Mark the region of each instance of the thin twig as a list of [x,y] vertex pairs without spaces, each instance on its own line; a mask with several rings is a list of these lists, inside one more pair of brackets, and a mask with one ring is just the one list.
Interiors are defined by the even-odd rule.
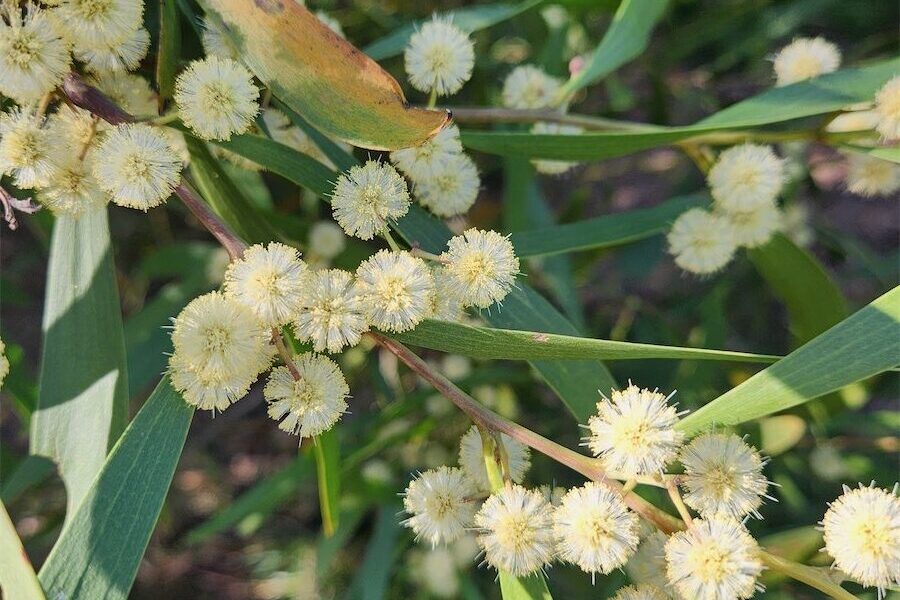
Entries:
[[609,119],[592,116],[573,114],[568,114],[553,110],[524,110],[488,107],[446,107],[452,114],[454,120],[461,123],[524,123],[545,122],[579,126],[586,129],[605,130],[649,131],[661,129],[657,126],[647,124]]
[[233,260],[239,259],[242,255],[247,246],[218,216],[214,214],[193,190],[183,181],[175,188],[175,192],[201,223],[222,245]]

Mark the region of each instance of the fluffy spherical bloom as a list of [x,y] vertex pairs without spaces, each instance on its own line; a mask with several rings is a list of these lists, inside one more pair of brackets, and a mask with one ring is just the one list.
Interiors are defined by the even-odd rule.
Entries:
[[306,279],[307,266],[300,258],[299,251],[289,246],[276,242],[272,242],[265,246],[256,244],[246,249],[242,258],[231,263],[225,275],[224,284],[225,293],[251,309],[263,323],[271,327],[277,327],[288,323],[295,315],[300,307],[303,291],[307,284]]
[[776,76],[776,86],[783,86],[833,72],[839,68],[841,60],[841,53],[837,46],[821,37],[814,38],[798,38],[780,50],[774,60],[774,68]]
[[620,589],[612,600],[668,600],[669,596],[659,587],[651,585],[639,585],[635,586],[628,586]]
[[113,202],[119,205],[144,210],[159,205],[173,192],[179,181],[182,164],[176,153],[162,133],[153,127],[142,124],[119,125],[107,134],[96,150],[94,174],[100,184],[112,197]]
[[554,550],[554,538],[552,526],[552,507],[539,491],[527,489],[519,485],[509,485],[489,497],[475,516],[475,524],[479,529],[478,542],[485,554],[485,562],[498,570],[509,572],[515,576],[525,576],[542,568],[552,562]]
[[879,114],[874,110],[856,110],[838,115],[827,124],[825,130],[832,133],[863,132],[874,129],[878,126],[879,120]]
[[705,516],[720,514],[740,519],[749,513],[761,518],[756,510],[761,506],[769,484],[762,472],[765,462],[754,448],[745,443],[742,438],[734,434],[707,433],[698,436],[682,449],[679,458],[685,471],[680,480],[686,491],[684,502]]
[[12,175],[16,187],[26,189],[40,187],[46,184],[53,169],[53,142],[47,128],[44,127],[41,119],[24,110],[14,110],[8,113],[0,115],[0,174]]
[[776,156],[771,147],[747,143],[729,148],[721,153],[709,173],[707,179],[713,197],[718,207],[728,212],[745,212],[774,201],[780,192],[784,182],[784,162]]
[[402,523],[412,529],[417,539],[423,539],[431,543],[432,547],[440,543],[450,543],[460,538],[471,525],[478,505],[472,497],[477,493],[461,469],[454,467],[441,466],[441,467],[421,473],[409,483],[403,495],[404,510],[411,516]]
[[10,364],[8,359],[5,354],[5,346],[4,342],[0,339],[0,388],[9,372],[10,368]]
[[458,289],[458,293],[464,306],[474,306],[485,308],[504,299],[515,284],[515,279],[519,272],[519,261],[508,238],[494,231],[469,229],[461,235],[455,236],[448,242],[448,250],[441,255],[445,262],[446,274]]
[[759,558],[759,545],[737,520],[714,517],[706,519],[695,519],[692,526],[686,530],[673,533],[665,547],[667,574],[670,583],[684,600],[730,600],[751,598],[758,588],[756,581],[763,568]]
[[389,220],[398,219],[407,213],[410,202],[410,198],[405,181],[391,165],[369,160],[363,167],[355,166],[339,176],[332,194],[332,205],[334,217],[347,234],[368,240],[386,228]]
[[83,160],[77,155],[68,150],[62,150],[54,153],[54,166],[46,185],[39,193],[39,201],[57,216],[62,215],[78,216],[95,209],[103,207],[108,203],[108,197],[100,188],[92,173],[92,156],[89,152]]
[[662,472],[670,461],[675,458],[684,436],[674,428],[680,417],[674,405],[669,405],[667,397],[655,390],[643,389],[630,384],[625,390],[613,390],[611,398],[604,398],[596,404],[598,413],[590,418],[588,424],[590,434],[586,439],[586,444],[595,455],[600,457],[607,470],[628,477]]
[[[459,465],[478,491],[486,492],[491,488],[487,473],[483,452],[481,436],[476,426],[472,426],[460,440]],[[530,466],[530,452],[527,446],[505,434],[501,434],[500,438],[506,452],[509,468],[509,475],[513,482],[521,483]]]
[[606,574],[623,565],[638,546],[638,517],[628,509],[619,494],[596,482],[590,482],[579,488],[570,489],[554,512],[554,530],[557,540],[558,558],[576,565],[584,571],[591,574],[600,573]]
[[885,140],[894,140],[900,138],[900,74],[889,80],[877,93],[875,97],[875,111],[878,117],[877,130]]
[[193,61],[176,79],[174,98],[182,121],[194,132],[204,139],[217,140],[229,140],[233,134],[243,133],[251,126],[259,110],[258,100],[259,91],[253,83],[251,73],[242,65],[230,59],[211,56],[201,60]]
[[359,343],[361,336],[368,328],[360,295],[352,274],[338,269],[331,269],[308,274],[300,300],[300,304],[294,322],[294,330],[299,340],[312,342],[316,351],[338,352],[346,346],[353,346]]
[[433,304],[434,282],[428,266],[422,259],[414,257],[407,252],[395,252],[380,250],[360,265],[357,270],[358,287],[363,300],[363,305],[370,324],[384,331],[399,332],[410,330],[430,315]]
[[396,165],[399,170],[416,182],[426,180],[432,176],[432,171],[446,161],[451,160],[453,156],[461,154],[463,151],[458,128],[455,124],[451,124],[441,129],[436,135],[418,146],[395,151],[390,154],[390,160]]
[[[531,133],[537,134],[556,135],[579,135],[583,133],[583,128],[575,126],[544,122],[536,122],[531,129]],[[560,175],[570,170],[579,163],[573,162],[553,160],[534,160],[533,163],[538,172],[549,175]]]
[[874,483],[867,487],[861,485],[856,490],[845,486],[843,495],[830,504],[822,522],[824,531],[825,549],[834,559],[835,566],[865,586],[876,586],[882,596],[886,588],[900,584],[900,499],[897,495],[897,487],[892,491],[875,487]]
[[131,114],[137,117],[147,117],[156,116],[158,112],[157,96],[147,79],[139,75],[119,71],[104,73],[93,78],[92,83],[114,102]]
[[436,164],[431,170],[429,176],[417,181],[414,188],[415,194],[420,203],[436,215],[443,217],[450,217],[464,213],[474,204],[477,197],[481,181],[474,161],[465,154],[455,154]]
[[321,258],[328,260],[332,259],[339,255],[346,248],[346,237],[342,229],[337,225],[330,221],[319,221],[312,226],[309,232],[308,241],[309,252]]
[[456,93],[471,76],[474,63],[474,49],[473,44],[465,33],[452,24],[452,20],[435,16],[432,20],[426,23],[411,36],[404,54],[405,68],[412,86],[420,91],[427,92],[435,91],[438,95],[443,96]]
[[350,390],[337,364],[326,356],[309,353],[293,356],[292,363],[300,377],[296,380],[287,366],[279,366],[271,371],[263,392],[268,404],[268,413],[271,418],[280,421],[279,428],[302,438],[315,436],[331,428],[340,418],[347,408],[346,400]]
[[83,63],[88,70],[96,73],[115,72],[122,72],[137,69],[149,49],[150,39],[149,32],[143,28],[138,28],[127,37],[121,40],[116,40],[86,49],[77,49],[74,53],[76,59]]
[[464,310],[461,299],[453,279],[447,275],[445,267],[441,266],[432,266],[432,275],[435,285],[435,292],[433,298],[432,314],[431,318],[439,320],[454,321],[460,321],[464,315]]
[[69,40],[76,52],[108,47],[115,44],[120,44],[133,35],[141,26],[143,14],[143,2],[132,0],[60,0],[59,5],[52,10],[57,31]]
[[173,321],[172,340],[175,352],[170,360],[169,367],[173,385],[184,397],[187,402],[200,408],[223,410],[244,395],[257,376],[270,365],[273,353],[270,343],[270,333],[248,308],[218,292],[210,292],[191,301]]
[[664,589],[668,589],[668,581],[666,577],[665,552],[665,546],[669,537],[660,531],[653,529],[644,534],[636,551],[625,565],[625,569],[631,581]]
[[900,165],[861,153],[847,153],[848,169],[846,179],[846,185],[848,190],[853,193],[864,197],[883,196],[888,196],[900,190]]
[[218,21],[205,15],[202,22],[201,41],[204,51],[207,56],[217,56],[224,59],[239,60],[239,52],[225,31],[219,26]]
[[58,85],[69,70],[71,63],[68,43],[55,32],[45,11],[29,3],[25,8],[24,15],[17,3],[5,3],[0,8],[0,92],[21,104],[35,102]]
[[769,241],[776,231],[782,227],[783,221],[783,215],[775,203],[771,203],[758,206],[751,210],[737,213],[725,213],[721,215],[730,223],[734,241],[737,246],[751,248],[762,246]]
[[686,271],[697,274],[709,274],[718,271],[730,262],[736,249],[734,232],[731,224],[727,218],[695,207],[683,213],[675,220],[667,237],[669,251],[674,257],[676,264]]
[[548,106],[560,90],[561,84],[559,80],[549,75],[540,68],[530,65],[524,65],[515,68],[505,79],[502,92],[503,103],[507,108],[524,109],[540,109]]
[[782,229],[785,235],[791,239],[795,244],[802,247],[806,247],[810,246],[814,238],[815,234],[810,222],[810,216],[808,207],[801,202],[795,201],[788,205],[784,210],[782,216]]
[[96,132],[103,130],[106,126],[102,120],[94,121],[90,112],[78,108],[63,104],[48,119],[47,127],[57,145],[61,142],[63,146],[77,153],[86,145],[96,140]]

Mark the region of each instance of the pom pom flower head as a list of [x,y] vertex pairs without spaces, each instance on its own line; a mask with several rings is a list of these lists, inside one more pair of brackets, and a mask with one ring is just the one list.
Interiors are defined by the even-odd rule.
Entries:
[[21,188],[33,188],[45,185],[54,168],[53,159],[52,143],[48,129],[44,127],[41,119],[24,110],[15,110],[0,116],[0,174],[7,174],[12,176],[16,185]]
[[126,37],[120,40],[113,40],[88,48],[76,49],[74,54],[79,61],[83,62],[88,70],[96,73],[113,72],[120,72],[136,69],[149,50],[150,38],[149,32],[143,28],[137,28]]
[[70,152],[61,150],[54,158],[54,166],[46,186],[39,193],[40,202],[57,215],[70,215],[76,217],[95,209],[103,207],[107,204],[108,198],[100,188],[92,173],[92,162],[89,154],[83,160]]
[[370,324],[384,331],[399,332],[410,330],[430,314],[433,306],[434,281],[426,263],[421,259],[414,257],[407,252],[393,252],[381,250],[360,265],[357,271],[358,287],[367,316]]
[[736,245],[742,247],[752,248],[761,246],[768,242],[774,234],[783,226],[783,215],[774,203],[767,203],[748,211],[732,213],[726,213],[722,216],[730,223]]
[[897,485],[892,492],[872,485],[855,489],[844,486],[844,493],[830,505],[822,521],[826,552],[833,557],[835,566],[865,586],[877,587],[882,598],[886,588],[900,584],[900,499],[897,495]]
[[53,9],[57,28],[73,45],[75,51],[89,51],[121,44],[130,38],[141,26],[144,4],[133,0],[60,0],[59,6]]
[[332,196],[332,205],[334,217],[347,234],[369,240],[387,227],[389,220],[398,219],[407,213],[410,202],[410,198],[405,181],[391,165],[369,160],[363,167],[355,166],[338,177]]
[[144,210],[159,205],[173,192],[179,181],[182,163],[162,133],[151,126],[141,124],[119,125],[110,132],[96,150],[94,174],[100,184],[112,197],[113,202],[119,205]]
[[309,252],[321,258],[328,260],[335,258],[346,248],[346,237],[342,229],[330,220],[328,221],[320,221],[316,223],[311,227],[308,238],[308,244]]
[[783,161],[776,156],[771,147],[751,144],[744,144],[732,147],[722,152],[709,172],[708,181],[712,195],[718,207],[729,212],[741,212],[753,210],[762,205],[772,203],[781,191],[785,178]]
[[474,306],[485,308],[504,299],[515,284],[515,279],[519,272],[519,261],[508,238],[496,232],[473,229],[469,229],[462,234],[454,237],[448,242],[448,249],[441,256],[445,263],[445,274],[458,288],[458,294],[464,306]]
[[5,2],[0,5],[0,92],[22,105],[36,101],[59,84],[69,69],[71,61],[68,44],[55,32],[45,11],[30,3],[26,6],[24,14],[16,2]]
[[[491,488],[486,468],[481,435],[476,427],[472,426],[460,440],[459,463],[462,469],[478,491],[486,492]],[[509,469],[509,476],[514,483],[521,483],[530,466],[530,451],[527,446],[505,434],[501,434],[500,438],[506,453]]]
[[363,310],[362,300],[352,273],[337,269],[330,269],[309,274],[300,297],[300,305],[294,320],[294,329],[299,340],[312,342],[316,352],[338,352],[346,346],[355,346],[360,340],[362,333],[369,329]]
[[821,37],[814,38],[798,38],[780,50],[774,61],[774,68],[777,80],[775,85],[782,86],[794,83],[836,71],[840,66],[841,54],[837,46]]
[[761,505],[769,483],[762,473],[764,462],[757,451],[748,445],[738,435],[710,433],[698,436],[682,449],[679,459],[686,471],[680,480],[687,491],[684,502],[707,517],[721,513],[739,519],[750,513],[760,518],[757,510]]
[[549,75],[539,68],[531,65],[524,65],[515,68],[505,79],[502,92],[503,106],[516,109],[539,109],[549,106],[561,88],[561,84],[559,80]]
[[478,543],[484,552],[484,561],[497,570],[508,572],[515,576],[524,576],[539,570],[553,561],[554,539],[552,525],[552,506],[538,490],[529,490],[519,485],[509,485],[489,497],[475,516],[475,524],[479,530]]
[[471,76],[474,63],[474,47],[466,34],[453,24],[451,19],[446,19],[435,16],[432,20],[426,23],[410,37],[404,56],[406,72],[413,87],[424,92],[433,92],[440,96],[456,93]]
[[[531,128],[531,133],[538,134],[563,135],[579,135],[583,133],[583,128],[575,126],[544,122],[538,122]],[[551,160],[536,160],[532,162],[538,172],[549,175],[560,175],[570,170],[579,163],[574,162]]]
[[464,213],[474,204],[479,191],[480,179],[475,163],[466,154],[455,154],[438,163],[431,171],[428,177],[417,182],[414,189],[417,198],[421,204],[437,215],[443,217],[449,217]]
[[183,122],[202,138],[213,140],[229,140],[233,134],[241,134],[250,127],[259,110],[258,100],[259,92],[253,83],[251,73],[244,67],[231,59],[212,56],[203,60],[195,61],[177,78],[174,98]]
[[454,156],[462,154],[463,150],[458,127],[453,123],[440,130],[437,134],[418,146],[395,151],[390,154],[390,159],[397,167],[401,171],[415,181],[423,181],[429,179],[435,169],[439,169],[444,162],[452,160]]
[[195,299],[187,305],[173,322],[172,340],[175,352],[170,360],[169,367],[173,386],[182,394],[187,402],[199,408],[223,410],[245,394],[258,375],[270,365],[273,352],[269,343],[270,333],[249,308],[218,292],[211,292]]
[[670,597],[659,587],[651,585],[639,585],[635,586],[628,586],[620,589],[612,600],[669,600]]
[[878,119],[877,130],[885,140],[891,140],[900,139],[900,74],[889,80],[877,93],[875,97],[875,109]]
[[636,551],[625,565],[625,569],[631,581],[664,589],[668,588],[668,582],[666,577],[665,552],[665,547],[668,537],[660,531],[654,529],[644,534]]
[[851,192],[864,197],[889,196],[900,189],[900,165],[864,154],[854,152],[847,155],[848,167],[846,182],[847,189]]
[[307,267],[295,249],[277,242],[272,242],[265,246],[257,244],[248,248],[241,259],[231,263],[225,276],[225,292],[252,310],[264,324],[273,327],[284,325],[291,320],[299,308],[306,283],[305,278]]
[[430,470],[420,474],[408,484],[403,497],[404,510],[411,516],[402,523],[412,529],[417,538],[430,542],[433,547],[440,543],[450,543],[460,538],[471,525],[477,508],[476,502],[471,498],[475,493],[470,481],[459,468],[443,466],[437,469]]
[[728,218],[695,207],[680,215],[675,221],[667,237],[670,252],[674,257],[676,264],[686,271],[700,275],[711,274],[721,269],[730,262],[736,249],[734,229]]
[[684,436],[673,428],[680,418],[675,406],[667,404],[668,398],[657,391],[639,388],[633,384],[624,390],[614,390],[610,399],[604,397],[597,405],[598,414],[591,417],[588,423],[590,434],[586,439],[586,444],[595,455],[601,458],[607,470],[628,477],[662,472],[667,464],[676,456]]
[[751,598],[757,590],[757,579],[763,568],[758,556],[759,550],[757,543],[737,520],[714,517],[703,520],[695,520],[687,530],[674,533],[666,544],[665,551],[668,580],[682,598],[694,600],[730,600]]
[[346,398],[349,394],[349,388],[337,364],[328,357],[308,353],[292,357],[292,363],[299,377],[295,379],[290,369],[286,366],[275,367],[270,374],[263,392],[268,404],[268,415],[276,420],[280,420],[279,428],[302,438],[315,436],[331,428],[340,418],[347,408]]
[[558,555],[562,560],[575,564],[584,571],[591,574],[600,573],[606,574],[623,565],[638,546],[638,517],[628,510],[620,495],[601,484],[590,482],[581,487],[570,490],[563,498],[554,512],[554,532],[557,538]]

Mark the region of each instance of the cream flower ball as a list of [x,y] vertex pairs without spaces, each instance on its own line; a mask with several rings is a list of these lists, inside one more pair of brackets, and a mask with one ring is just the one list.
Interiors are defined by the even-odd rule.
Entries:
[[88,153],[83,159],[67,150],[56,152],[53,162],[53,169],[46,186],[41,189],[38,196],[39,201],[56,215],[67,215],[75,217],[106,206],[110,198],[101,190],[92,172],[92,153]]
[[356,271],[359,292],[369,323],[381,330],[391,332],[402,332],[412,329],[425,318],[430,316],[433,305],[434,282],[427,264],[421,259],[413,256],[407,252],[396,252],[380,250],[361,264]]
[[651,585],[638,585],[636,586],[628,586],[620,589],[612,600],[670,600],[668,594],[664,592],[662,588]]
[[521,109],[538,109],[547,107],[554,100],[562,85],[559,80],[549,75],[541,69],[532,65],[523,65],[515,68],[505,79],[502,92],[503,105],[508,108]]
[[477,540],[484,553],[485,562],[499,571],[505,571],[515,576],[526,576],[550,564],[554,555],[554,537],[552,525],[552,507],[539,491],[527,489],[519,485],[508,485],[488,498],[475,516],[475,524],[479,532]]
[[114,40],[87,48],[81,48],[74,51],[75,58],[84,64],[87,70],[96,73],[121,72],[137,69],[149,50],[150,38],[149,32],[143,28],[137,28],[122,40]]
[[671,535],[665,547],[668,581],[682,598],[694,600],[742,600],[752,597],[758,589],[757,580],[763,568],[759,555],[759,546],[739,521],[717,517],[696,519],[688,529]]
[[787,85],[836,71],[839,67],[841,62],[841,53],[837,46],[821,37],[814,38],[798,38],[780,50],[774,60],[774,68],[776,76],[776,86],[782,86]]
[[44,125],[44,121],[25,110],[17,109],[0,115],[0,174],[10,175],[17,187],[24,189],[38,188],[46,185],[54,168],[53,160],[54,148],[50,132]]
[[466,34],[452,23],[452,19],[434,16],[432,20],[426,23],[411,36],[404,54],[406,72],[413,87],[420,91],[428,93],[433,91],[440,96],[450,95],[458,91],[471,76],[474,63],[474,49],[473,44]]
[[328,357],[311,353],[306,353],[292,357],[293,365],[300,377],[296,379],[287,366],[279,366],[272,370],[263,391],[268,407],[268,415],[279,422],[279,428],[302,438],[316,436],[330,429],[347,410],[346,400],[350,390],[337,364]]
[[406,214],[411,201],[405,180],[400,175],[391,165],[371,160],[360,166],[355,166],[339,176],[332,194],[332,208],[335,219],[348,235],[355,236],[368,241],[386,228],[389,221],[398,219]]
[[252,310],[263,323],[271,327],[278,327],[291,321],[299,310],[306,285],[307,266],[300,258],[299,251],[289,246],[276,242],[271,242],[266,246],[256,244],[246,249],[241,259],[233,261],[229,266],[224,279],[224,288],[226,295],[232,297]]
[[873,485],[861,486],[854,490],[844,485],[844,493],[836,500],[830,504],[822,522],[826,552],[835,559],[833,565],[866,587],[877,587],[881,596],[888,587],[900,585],[900,498],[897,494],[897,485],[892,492]]
[[244,133],[251,127],[259,110],[259,91],[253,83],[252,75],[244,66],[230,59],[211,56],[201,60],[193,61],[176,79],[174,98],[182,121],[200,137],[210,140],[229,140],[232,135]]
[[730,221],[725,217],[712,213],[700,208],[695,208],[687,211],[678,217],[673,224],[667,237],[669,252],[674,256],[675,262],[679,267],[691,273],[705,275],[713,273],[721,269],[731,261],[736,249],[736,236]]
[[454,156],[462,154],[463,150],[458,127],[453,123],[441,129],[437,134],[420,145],[391,152],[390,157],[391,162],[395,164],[397,168],[415,182],[428,180],[436,168],[438,170],[445,161],[452,160]]
[[96,150],[94,174],[101,187],[112,196],[112,201],[121,206],[145,210],[158,205],[165,201],[179,183],[182,162],[164,134],[154,127],[142,124],[119,125],[107,134]]
[[21,105],[35,102],[58,85],[69,70],[71,61],[68,43],[56,33],[46,11],[31,3],[25,6],[24,14],[17,3],[5,3],[0,8],[0,93],[11,98]]
[[676,406],[667,404],[669,398],[655,390],[644,389],[632,384],[624,390],[613,390],[610,398],[603,398],[597,405],[597,413],[588,420],[589,435],[585,441],[592,453],[601,459],[606,470],[627,477],[660,473],[676,456],[684,436],[674,428],[680,418]]
[[473,160],[465,154],[455,154],[438,163],[430,171],[428,176],[416,181],[413,191],[418,201],[436,215],[442,217],[450,217],[462,214],[469,210],[476,201],[481,182],[477,168]]
[[323,259],[330,260],[338,256],[346,248],[347,240],[346,236],[341,228],[331,221],[318,221],[310,229],[308,236],[308,244],[309,252]]
[[[545,122],[538,122],[533,125],[530,132],[536,134],[557,135],[579,135],[584,132],[583,128],[576,126]],[[573,162],[553,160],[534,160],[532,162],[539,173],[550,175],[560,175],[565,173],[579,164],[577,162]]]
[[645,584],[663,589],[668,589],[668,582],[666,576],[665,553],[665,545],[669,539],[667,535],[647,525],[644,533],[636,551],[627,562],[624,568],[631,581],[640,584]]
[[771,239],[773,235],[783,227],[784,217],[775,202],[768,204],[763,204],[751,210],[734,213],[725,213],[721,215],[730,223],[736,245],[740,247],[754,248],[764,245]]
[[900,190],[900,166],[896,163],[860,153],[855,152],[847,154],[847,166],[846,187],[850,192],[865,197],[889,196]]
[[361,334],[369,329],[361,296],[354,276],[349,272],[337,269],[331,269],[309,273],[302,291],[299,308],[293,322],[295,332],[299,340],[311,342],[316,352],[339,352],[345,347],[354,346],[360,342]]
[[10,368],[10,364],[8,359],[5,353],[6,346],[2,340],[0,340],[0,386],[1,388],[6,377],[9,373]]
[[421,539],[430,543],[432,547],[452,542],[462,537],[467,529],[471,527],[478,504],[475,498],[476,491],[461,469],[454,467],[441,466],[441,467],[421,473],[409,483],[403,495],[404,509],[410,516],[402,523],[414,531],[417,540]]
[[91,51],[111,47],[126,41],[142,26],[144,3],[133,0],[60,0],[52,12],[57,31],[71,43],[75,52]]
[[708,174],[707,180],[717,207],[729,212],[745,212],[757,208],[761,205],[774,202],[781,191],[785,180],[784,162],[776,156],[771,147],[747,143],[729,148],[721,153]]
[[468,229],[462,235],[454,236],[448,243],[448,249],[441,256],[445,266],[445,273],[457,288],[459,296],[464,306],[474,306],[485,308],[503,300],[511,290],[519,273],[519,260],[509,239],[496,232],[476,229]]
[[877,93],[875,97],[875,111],[878,117],[877,130],[885,140],[895,140],[900,139],[900,74],[887,82]]
[[204,52],[208,56],[216,56],[223,59],[230,59],[236,61],[240,60],[239,51],[219,25],[217,20],[205,15],[202,22],[201,37],[201,42]]
[[[483,451],[481,436],[476,426],[472,426],[460,439],[459,464],[463,471],[478,491],[487,492],[491,488],[487,473]],[[521,483],[530,466],[530,451],[527,446],[505,434],[500,434],[500,438],[506,452],[510,473],[510,477],[514,483]]]

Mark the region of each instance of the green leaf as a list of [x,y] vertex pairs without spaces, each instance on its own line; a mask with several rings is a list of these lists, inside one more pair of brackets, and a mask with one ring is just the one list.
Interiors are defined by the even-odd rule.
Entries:
[[802,344],[814,338],[838,323],[847,316],[847,307],[840,290],[821,265],[808,251],[797,246],[789,239],[781,234],[776,234],[770,242],[761,247],[749,250],[748,257],[775,293],[785,303],[795,338]]
[[293,124],[303,130],[310,138],[313,142],[337,168],[342,171],[347,170],[358,163],[351,153],[320,132],[302,117],[283,103],[275,99],[273,103],[276,107],[289,117]]
[[[484,29],[511,18],[539,4],[543,0],[528,0],[515,3],[482,4],[451,11],[440,13],[441,17],[451,17],[454,25],[467,33],[472,33],[479,30]],[[374,60],[382,60],[402,53],[413,33],[422,25],[431,20],[430,18],[405,25],[398,28],[388,35],[379,39],[365,47],[363,51]]]
[[563,253],[616,247],[666,232],[675,218],[687,209],[708,204],[707,194],[695,194],[670,199],[652,208],[640,209],[583,220],[574,223],[513,233],[510,238],[515,247],[517,255],[521,257],[553,255]]
[[205,143],[189,134],[184,135],[191,158],[190,171],[201,195],[215,212],[231,226],[240,237],[250,243],[270,241],[274,236],[270,227],[230,179],[212,155]]
[[128,384],[122,321],[106,212],[104,207],[76,218],[63,216],[56,219],[53,231],[49,261],[43,323],[43,343],[38,404],[31,421],[31,453],[47,457],[56,462],[67,491],[67,520],[87,493],[92,481],[105,462],[108,451],[119,437],[128,417]]
[[347,594],[348,598],[364,600],[382,600],[386,598],[389,580],[392,570],[396,566],[395,553],[397,549],[400,530],[400,525],[397,515],[400,510],[400,505],[391,504],[383,507],[379,511],[372,536],[366,548],[364,560],[355,577]]
[[686,433],[693,434],[715,425],[734,425],[790,408],[897,366],[900,362],[900,347],[897,342],[900,337],[900,287],[897,287],[782,359],[688,416],[677,426]]
[[853,145],[842,145],[842,148],[851,152],[866,154],[872,157],[896,163],[900,163],[900,146],[890,147],[868,147]]
[[596,359],[601,360],[682,359],[729,361],[757,363],[772,363],[778,360],[777,356],[697,348],[679,347],[586,338],[531,331],[519,331],[473,326],[452,322],[426,319],[414,329],[403,333],[386,334],[406,344],[482,359],[531,360],[535,359],[570,360]]
[[199,544],[214,535],[245,523],[249,526],[250,522],[259,522],[293,496],[313,475],[313,462],[308,455],[300,455],[280,470],[257,483],[232,502],[226,505],[223,510],[188,532],[185,538],[186,544]]
[[651,31],[667,8],[668,0],[622,0],[610,26],[600,43],[589,56],[583,68],[564,85],[559,94],[559,98],[569,98],[577,91],[598,81],[642,53],[649,43]]
[[4,598],[19,600],[44,600],[45,596],[37,577],[19,538],[14,525],[4,505],[0,502],[0,587]]
[[419,145],[437,133],[450,120],[447,111],[411,107],[407,102],[397,81],[374,61],[333,32],[305,7],[296,2],[248,2],[244,0],[203,0],[201,4],[214,10],[213,18],[220,18],[245,65],[281,100],[324,134],[369,149],[392,150]]
[[547,586],[545,578],[539,574],[535,574],[525,577],[516,577],[506,572],[500,572],[499,577],[502,596],[504,600],[553,600]]
[[57,542],[39,573],[39,578],[50,598],[102,598],[111,600],[127,598],[140,562],[158,518],[180,456],[194,411],[171,386],[166,376],[160,383],[118,441],[76,512],[64,527]]
[[180,15],[174,0],[161,0],[160,5],[160,12],[159,45],[156,68],[156,78],[159,94],[162,99],[172,98],[179,59],[181,35],[180,30]]
[[336,432],[333,428],[316,437],[314,444],[314,450],[316,465],[319,497],[324,531],[326,537],[332,536],[339,525],[340,477],[340,442]]
[[693,125],[681,127],[658,127],[622,132],[586,133],[579,135],[542,135],[538,134],[462,131],[462,141],[468,148],[500,155],[575,161],[601,160],[625,155],[655,147],[667,145],[702,134],[755,127],[838,111],[848,105],[870,100],[876,91],[900,69],[900,59],[893,59],[857,69],[845,69],[810,80],[768,90],[756,96],[735,104]]

